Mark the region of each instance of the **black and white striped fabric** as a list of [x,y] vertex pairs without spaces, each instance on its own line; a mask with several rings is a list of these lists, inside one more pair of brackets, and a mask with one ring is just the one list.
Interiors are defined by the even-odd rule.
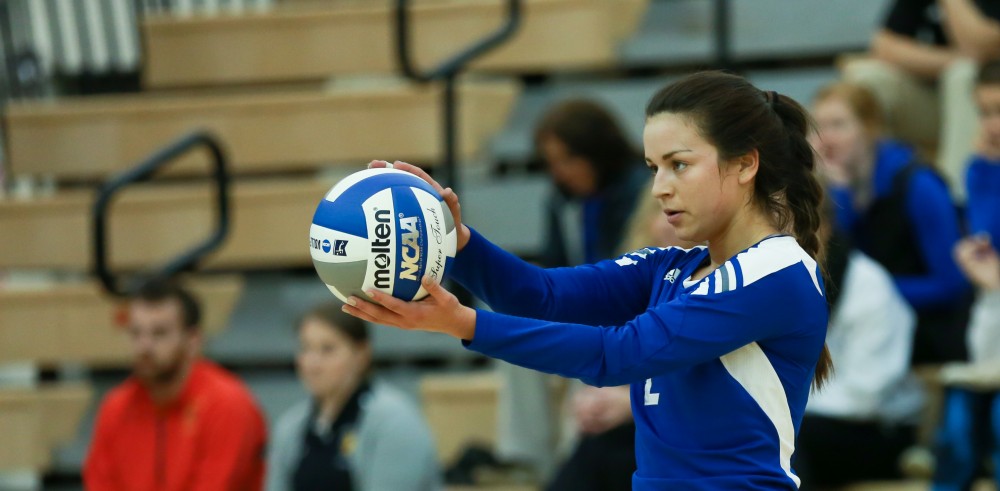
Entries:
[[33,52],[44,75],[61,74],[74,75],[84,73],[91,74],[136,72],[140,66],[142,53],[139,35],[139,19],[146,15],[218,15],[237,14],[249,9],[266,8],[275,0],[8,0],[11,34],[8,38],[14,47],[6,46],[5,53]]

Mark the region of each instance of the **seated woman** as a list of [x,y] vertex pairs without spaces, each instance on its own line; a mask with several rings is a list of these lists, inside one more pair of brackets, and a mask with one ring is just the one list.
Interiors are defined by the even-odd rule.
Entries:
[[819,131],[814,145],[821,157],[820,168],[829,183],[829,195],[835,206],[835,226],[853,241],[856,247],[888,270],[897,288],[918,315],[911,362],[916,365],[966,359],[964,331],[971,299],[969,286],[949,253],[961,236],[959,217],[944,181],[928,166],[920,162],[911,148],[897,141],[881,138],[881,117],[877,101],[866,88],[841,82],[822,88],[815,99],[813,111]]
[[398,390],[370,381],[371,353],[366,325],[358,319],[342,313],[338,302],[319,306],[305,315],[298,324],[299,352],[296,361],[298,372],[311,397],[288,410],[278,421],[271,436],[266,477],[268,491],[290,490],[419,491],[440,489],[440,477],[435,448],[429,429],[418,409]]

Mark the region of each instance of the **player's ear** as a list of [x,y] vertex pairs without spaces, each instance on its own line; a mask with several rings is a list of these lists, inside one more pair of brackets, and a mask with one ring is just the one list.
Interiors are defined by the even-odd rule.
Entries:
[[759,153],[757,149],[751,149],[750,151],[736,158],[734,162],[738,174],[738,182],[741,184],[749,184],[755,177],[759,168]]

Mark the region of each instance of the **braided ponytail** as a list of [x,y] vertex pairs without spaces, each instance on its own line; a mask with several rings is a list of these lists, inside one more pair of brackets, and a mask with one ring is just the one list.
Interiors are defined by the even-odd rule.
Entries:
[[[702,135],[718,149],[720,162],[742,156],[754,150],[758,152],[760,164],[755,177],[752,201],[755,206],[774,219],[774,224],[779,230],[793,234],[801,247],[821,263],[823,258],[822,243],[818,235],[824,191],[814,174],[815,155],[806,137],[812,125],[804,108],[792,99],[774,92],[762,92],[740,76],[718,72],[702,72],[689,76],[655,94],[646,108],[646,116],[651,117],[664,112],[688,115],[697,124]],[[814,386],[821,387],[831,374],[833,366],[828,348],[824,347],[815,372]]]

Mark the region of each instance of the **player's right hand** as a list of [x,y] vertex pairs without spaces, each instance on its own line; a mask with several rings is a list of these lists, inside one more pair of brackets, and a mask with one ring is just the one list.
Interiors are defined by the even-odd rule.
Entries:
[[381,160],[374,160],[369,163],[368,168],[393,168],[408,172],[413,174],[429,183],[441,196],[445,201],[451,212],[455,223],[457,239],[456,252],[461,251],[470,239],[471,233],[461,220],[461,208],[458,196],[451,188],[444,188],[426,172],[418,167],[411,164],[400,161],[396,161],[391,164],[389,162]]

